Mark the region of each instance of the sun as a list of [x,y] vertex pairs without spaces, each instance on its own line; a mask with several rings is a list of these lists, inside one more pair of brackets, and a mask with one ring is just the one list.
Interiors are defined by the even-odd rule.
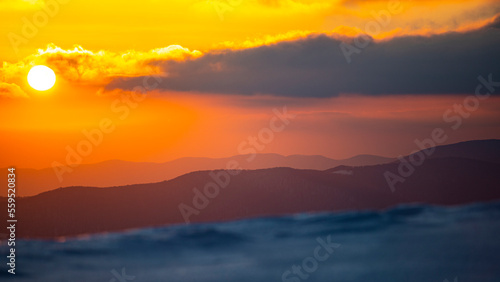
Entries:
[[45,91],[53,87],[56,81],[56,77],[54,71],[48,67],[43,65],[36,65],[31,68],[28,74],[27,79],[30,86],[36,90],[41,91]]

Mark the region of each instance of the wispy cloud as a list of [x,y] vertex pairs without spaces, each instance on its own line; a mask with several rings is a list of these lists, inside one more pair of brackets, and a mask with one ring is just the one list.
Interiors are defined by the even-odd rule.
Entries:
[[13,98],[27,98],[29,97],[18,85],[11,83],[0,82],[0,97]]
[[154,49],[147,52],[142,52],[133,50],[121,53],[102,50],[95,52],[85,49],[81,46],[75,45],[74,49],[63,49],[53,44],[49,44],[45,49],[39,49],[35,54],[31,55],[16,63],[3,62],[3,66],[0,70],[0,81],[9,82],[16,82],[25,77],[31,67],[35,65],[46,65],[53,69],[57,75],[68,81],[75,83],[98,85],[103,85],[112,78],[117,76],[124,77],[130,77],[154,74],[161,72],[161,68],[154,63],[158,61],[170,61],[184,60],[201,56],[201,52],[195,50],[193,51],[178,45],[173,45],[163,48]]

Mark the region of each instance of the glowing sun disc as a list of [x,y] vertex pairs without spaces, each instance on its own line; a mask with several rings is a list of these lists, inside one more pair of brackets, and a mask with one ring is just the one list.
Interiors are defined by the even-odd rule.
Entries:
[[30,86],[36,90],[40,91],[44,91],[49,89],[53,87],[56,81],[56,77],[54,71],[48,67],[43,65],[38,65],[31,68],[28,74],[27,79]]

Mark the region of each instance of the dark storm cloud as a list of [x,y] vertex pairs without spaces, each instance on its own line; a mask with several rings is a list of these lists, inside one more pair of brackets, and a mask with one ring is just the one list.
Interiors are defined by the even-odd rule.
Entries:
[[[331,97],[343,93],[357,93],[369,95],[398,94],[461,94],[474,93],[478,75],[486,76],[491,73],[494,81],[500,81],[500,34],[498,19],[494,24],[476,31],[464,33],[452,33],[427,37],[401,37],[388,41],[370,44],[358,54],[353,54],[350,65],[339,47],[341,41],[324,35],[316,36],[305,39],[249,49],[228,51],[217,54],[208,54],[198,59],[181,62],[175,61],[155,62],[163,67],[168,76],[162,80],[159,88],[165,90],[248,95],[257,94],[266,94],[291,97]],[[143,77],[134,78],[117,78],[108,85],[107,89],[132,89],[138,85],[142,85]]]

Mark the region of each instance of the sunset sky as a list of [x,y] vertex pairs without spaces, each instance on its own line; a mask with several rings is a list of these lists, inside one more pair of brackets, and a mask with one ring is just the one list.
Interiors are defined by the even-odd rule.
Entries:
[[[1,167],[46,168],[57,162],[64,163],[68,148],[76,148],[79,142],[86,139],[85,133],[98,129],[104,121],[111,121],[109,133],[103,133],[103,139],[82,162],[93,163],[115,159],[131,161],[166,161],[182,157],[225,157],[239,154],[238,145],[269,125],[276,109],[282,111],[284,107],[295,116],[282,132],[276,132],[273,140],[262,149],[261,153],[322,155],[337,159],[362,154],[373,154],[391,157],[409,153],[417,148],[413,140],[428,138],[435,127],[443,128],[449,137],[446,143],[475,139],[500,138],[500,12],[500,2],[481,0],[409,1],[343,0],[320,1],[308,0],[97,1],[93,0],[0,0],[0,14],[3,39],[0,44],[0,127]],[[27,74],[34,65],[45,65],[54,70],[57,80],[53,89],[38,92],[28,85]],[[475,106],[467,105],[481,84],[481,93],[493,93]],[[138,93],[137,86],[145,89],[144,95]]]

